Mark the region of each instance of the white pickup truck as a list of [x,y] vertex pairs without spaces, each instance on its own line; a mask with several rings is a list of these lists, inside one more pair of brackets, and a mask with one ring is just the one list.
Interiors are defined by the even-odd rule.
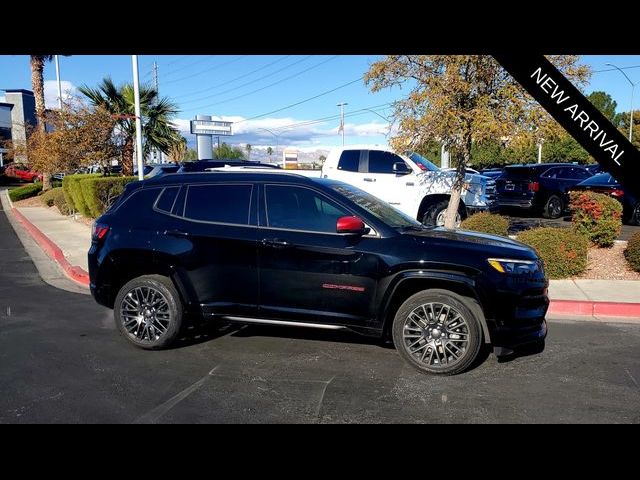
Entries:
[[[375,145],[335,147],[329,154],[323,165],[321,176],[351,184],[378,197],[426,225],[444,225],[444,214],[449,201],[451,189],[456,175],[455,171],[443,170],[417,153],[397,154],[387,147]],[[495,181],[491,178],[476,174],[466,173],[457,223],[471,213],[479,211],[496,211],[498,207],[495,194]]]

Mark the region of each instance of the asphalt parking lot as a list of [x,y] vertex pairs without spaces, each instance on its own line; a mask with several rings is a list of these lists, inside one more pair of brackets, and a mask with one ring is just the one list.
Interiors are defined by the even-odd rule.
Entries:
[[[524,230],[537,227],[546,227],[571,228],[571,216],[569,215],[554,220],[550,219],[545,219],[527,212],[511,209],[500,212],[501,214],[507,216],[510,222],[509,235],[515,235]],[[628,225],[623,225],[618,239],[626,241],[635,233],[640,232],[640,226]]]
[[190,330],[174,349],[150,353],[131,346],[115,332],[111,311],[96,305],[90,297],[57,289],[44,283],[2,212],[0,212],[0,391],[0,423],[80,423],[273,422],[296,423],[407,422],[411,423],[574,422],[640,423],[640,324],[607,324],[552,320],[546,352],[499,364],[493,356],[466,374],[445,378],[424,376],[405,365],[392,347],[350,334],[270,327],[219,325]]

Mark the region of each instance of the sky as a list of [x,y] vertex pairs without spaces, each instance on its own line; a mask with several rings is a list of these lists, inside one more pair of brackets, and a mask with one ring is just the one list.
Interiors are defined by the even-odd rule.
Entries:
[[[387,144],[390,127],[387,117],[392,113],[389,103],[407,94],[407,87],[389,89],[373,94],[361,79],[372,64],[382,56],[317,55],[249,55],[139,56],[140,82],[152,84],[154,61],[157,65],[160,94],[174,101],[180,110],[174,122],[193,145],[193,139],[189,132],[189,121],[199,114],[209,115],[233,122],[234,135],[226,140],[233,144],[251,143],[256,148],[276,147],[280,150],[287,147],[309,152],[342,144],[342,138],[338,132],[340,109],[337,104],[345,101],[345,143],[350,144]],[[84,84],[94,87],[107,75],[118,84],[132,81],[131,56],[88,55],[60,56],[60,66],[63,95],[78,95],[77,87]],[[606,64],[611,63],[621,67],[633,82],[640,82],[640,55],[582,56],[581,61],[591,66],[594,73],[585,93],[601,89],[610,94],[618,104],[618,111],[629,111],[631,96],[631,86],[622,74]],[[31,88],[29,57],[21,55],[0,55],[0,89]],[[45,66],[45,93],[47,106],[55,106],[57,101],[56,73],[54,63]],[[640,89],[637,90],[635,109],[640,109]]]

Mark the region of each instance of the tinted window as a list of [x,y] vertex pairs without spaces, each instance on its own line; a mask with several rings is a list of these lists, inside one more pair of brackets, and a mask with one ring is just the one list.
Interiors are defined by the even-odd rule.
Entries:
[[338,218],[349,215],[347,211],[324,196],[309,189],[300,187],[268,185],[265,190],[266,200],[267,221],[269,226],[277,228],[285,228],[318,232],[335,233]]
[[156,204],[157,209],[165,212],[170,213],[179,190],[179,187],[168,187],[163,190]]
[[357,172],[359,169],[360,150],[346,150],[342,152],[342,153],[338,163],[338,170]]
[[128,196],[122,195],[120,199],[124,198],[121,204],[118,200],[114,206],[117,212],[117,215],[125,218],[129,218],[138,221],[142,217],[147,218],[152,211],[152,207],[158,196],[161,190],[158,188],[140,188]]
[[557,168],[553,168],[544,173],[543,177],[555,179],[558,178],[563,178],[562,175],[562,171],[563,173],[564,169]]
[[590,177],[591,175],[586,169],[580,168],[573,168],[571,178],[578,179],[585,179]]
[[187,195],[184,216],[192,220],[247,225],[249,221],[250,204],[252,189],[252,185],[226,184],[216,184],[214,185],[189,185]]
[[395,173],[393,169],[394,162],[403,162],[402,158],[390,152],[370,150],[369,154],[368,173],[386,173],[391,174]]

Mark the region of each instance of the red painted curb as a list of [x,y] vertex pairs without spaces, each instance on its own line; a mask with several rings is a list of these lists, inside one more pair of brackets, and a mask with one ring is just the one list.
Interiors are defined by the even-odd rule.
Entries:
[[604,302],[581,301],[567,300],[552,300],[549,306],[548,313],[552,314],[571,315],[603,316],[620,317],[640,317],[640,303]]
[[80,267],[71,265],[65,257],[61,249],[23,215],[15,206],[12,210],[18,220],[25,228],[40,247],[44,250],[47,255],[58,263],[69,278],[82,286],[89,287],[89,276],[87,272]]

